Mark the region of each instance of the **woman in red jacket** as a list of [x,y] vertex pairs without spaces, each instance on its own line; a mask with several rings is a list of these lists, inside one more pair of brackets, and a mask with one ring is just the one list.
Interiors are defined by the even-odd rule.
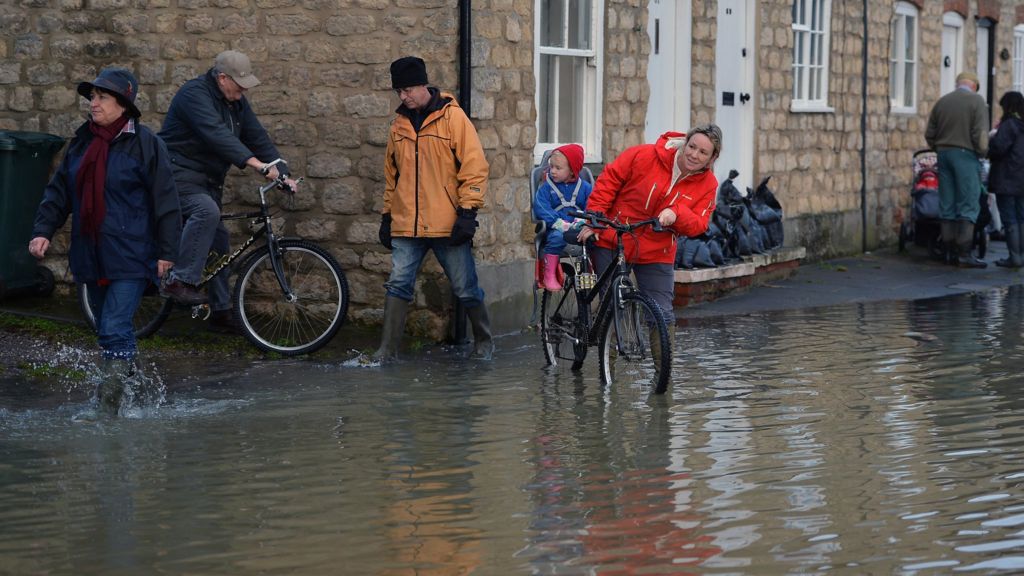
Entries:
[[[705,232],[715,208],[718,182],[712,171],[713,164],[721,152],[722,132],[714,123],[692,128],[688,134],[669,132],[662,135],[655,144],[644,144],[627,149],[606,167],[597,179],[587,205],[588,211],[603,213],[606,217],[626,223],[657,217],[666,232],[655,232],[649,227],[642,228],[635,235],[623,237],[626,258],[632,269],[639,289],[657,302],[673,327],[674,265],[677,235],[693,237]],[[596,248],[591,252],[596,270],[599,274],[613,262],[616,240],[614,231],[609,228],[596,231]],[[577,236],[581,242],[595,234],[594,230],[584,227]]]

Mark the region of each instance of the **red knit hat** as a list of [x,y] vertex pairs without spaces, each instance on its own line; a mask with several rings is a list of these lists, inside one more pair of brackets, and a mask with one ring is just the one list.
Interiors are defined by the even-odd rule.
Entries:
[[568,162],[569,167],[572,172],[574,179],[579,177],[584,164],[584,149],[578,144],[567,144],[555,149],[565,156]]

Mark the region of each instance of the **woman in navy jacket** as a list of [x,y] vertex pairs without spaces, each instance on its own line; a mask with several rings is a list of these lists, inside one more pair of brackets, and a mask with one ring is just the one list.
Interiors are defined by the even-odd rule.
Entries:
[[147,285],[166,274],[175,260],[180,237],[181,218],[177,194],[166,147],[152,131],[138,123],[140,112],[134,103],[138,89],[137,81],[127,69],[112,68],[103,70],[93,82],[81,82],[76,90],[90,102],[90,118],[77,130],[57,170],[47,187],[37,212],[29,251],[35,257],[44,258],[54,233],[63,226],[69,214],[72,218],[69,264],[76,282],[89,284],[90,303],[96,317],[99,341],[107,377],[97,392],[102,403],[115,409],[120,403],[124,377],[134,372],[134,360],[137,350],[132,320]]
[[995,133],[990,139],[988,152],[991,163],[989,179],[989,191],[995,194],[1000,217],[1004,227],[1004,234],[1009,254],[1008,258],[997,260],[996,266],[1018,268],[1024,265],[1024,177],[1024,96],[1019,92],[1011,91],[1006,93],[998,100],[1003,112]]

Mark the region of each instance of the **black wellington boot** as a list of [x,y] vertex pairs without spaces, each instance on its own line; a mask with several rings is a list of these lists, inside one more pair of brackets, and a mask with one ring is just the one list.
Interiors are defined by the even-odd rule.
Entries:
[[386,363],[397,359],[404,331],[409,302],[397,297],[387,296],[385,302],[383,328],[380,347],[373,355],[373,360],[382,363]]
[[493,358],[494,346],[490,326],[490,321],[486,306],[482,302],[479,306],[467,309],[467,314],[471,324],[474,336],[474,347],[468,357],[473,359],[490,360]]
[[957,261],[957,266],[963,268],[987,268],[986,262],[977,258],[973,254],[974,230],[975,224],[967,220],[961,220],[957,222],[957,247],[959,254]]
[[118,415],[121,406],[127,381],[135,372],[134,360],[125,359],[104,359],[102,367],[102,378],[97,387],[96,394],[98,406],[103,411],[111,415]]
[[946,264],[957,265],[956,233],[956,221],[952,220],[940,220],[940,239],[943,249],[944,261]]
[[1018,268],[1022,266],[1022,260],[1021,247],[1020,226],[1015,224],[1013,225],[1007,225],[1004,229],[1004,237],[1007,247],[1009,253],[1007,258],[1000,259],[995,262],[996,266],[1008,268]]

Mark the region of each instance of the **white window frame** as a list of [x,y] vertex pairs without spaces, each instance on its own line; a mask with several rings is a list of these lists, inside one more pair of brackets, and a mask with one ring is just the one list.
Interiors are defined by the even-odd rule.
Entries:
[[[540,75],[542,55],[555,56],[582,57],[586,58],[586,69],[582,93],[570,96],[579,106],[583,107],[583,136],[581,144],[585,150],[585,163],[602,163],[603,119],[604,29],[605,0],[583,0],[591,3],[591,48],[587,50],[545,46],[541,45],[542,16],[543,16],[542,3],[546,0],[534,0],[534,53],[536,125],[537,139],[534,149],[534,164],[539,163],[544,152],[572,142],[545,142],[541,140],[541,120],[546,112],[543,108],[540,91],[541,79]],[[565,2],[567,14],[569,0],[547,0],[555,2]],[[567,37],[568,28],[567,23],[564,32]],[[566,97],[558,94],[558,100]]]
[[[829,93],[831,19],[831,0],[793,0],[792,10],[793,52],[792,71],[793,77],[792,112],[833,112],[828,103]],[[801,12],[806,21],[796,21],[801,17]]]
[[[918,86],[920,19],[918,9],[914,5],[904,1],[899,1],[895,7],[895,11],[890,30],[890,40],[891,44],[889,57],[890,63],[890,108],[892,113],[901,114],[909,114],[916,113],[917,107]],[[906,19],[913,18],[913,34],[912,55],[907,58]],[[907,67],[911,67],[911,82],[909,98],[912,104],[907,106],[906,81]],[[898,49],[895,59],[893,53]]]
[[1012,69],[1012,90],[1024,93],[1024,24],[1018,24],[1013,29],[1013,46]]

